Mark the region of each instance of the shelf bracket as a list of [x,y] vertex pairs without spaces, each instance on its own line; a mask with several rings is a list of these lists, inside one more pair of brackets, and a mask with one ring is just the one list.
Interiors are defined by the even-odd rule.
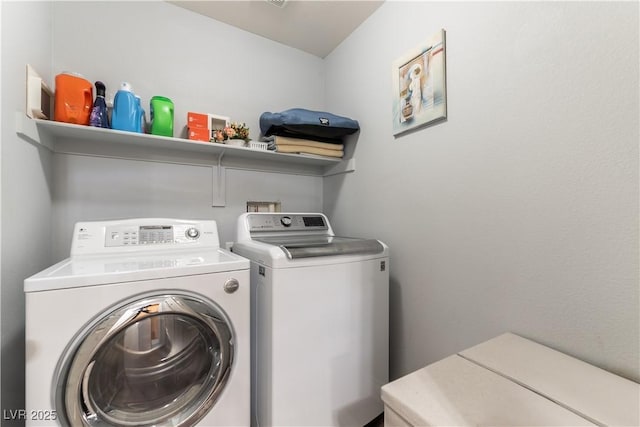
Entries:
[[212,166],[212,207],[226,207],[226,167],[222,166],[221,162],[224,155],[224,150],[219,154],[217,166]]
[[41,136],[35,121],[27,117],[25,113],[21,112],[16,112],[16,120],[15,124],[16,128],[16,133],[21,137],[30,143],[35,145],[44,147],[53,152],[54,151],[54,147],[49,138],[45,136]]
[[323,175],[323,177],[326,177],[354,172],[356,168],[355,165],[355,158],[351,158],[344,161],[337,165],[332,168],[328,169]]

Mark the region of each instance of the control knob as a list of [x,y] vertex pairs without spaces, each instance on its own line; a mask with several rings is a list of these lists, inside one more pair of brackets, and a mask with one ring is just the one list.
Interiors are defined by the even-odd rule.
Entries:
[[187,229],[185,233],[186,237],[192,239],[196,239],[199,237],[200,233],[198,229],[194,227],[191,227]]
[[285,216],[283,217],[282,217],[280,221],[282,225],[286,227],[290,227],[292,223],[291,217]]

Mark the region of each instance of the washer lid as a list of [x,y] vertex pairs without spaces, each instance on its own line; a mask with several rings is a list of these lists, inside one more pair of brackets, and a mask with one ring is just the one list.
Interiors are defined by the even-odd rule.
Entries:
[[249,269],[249,260],[223,249],[208,249],[210,250],[185,251],[145,254],[140,253],[127,256],[122,255],[104,256],[78,256],[66,259],[24,280],[24,292],[31,292],[135,281],[213,273]]
[[289,236],[267,237],[258,238],[253,240],[279,247],[286,255],[288,259],[292,259],[325,256],[364,254],[376,254],[384,252],[384,246],[377,240],[373,239],[362,239],[343,237],[320,235],[314,235],[310,236]]

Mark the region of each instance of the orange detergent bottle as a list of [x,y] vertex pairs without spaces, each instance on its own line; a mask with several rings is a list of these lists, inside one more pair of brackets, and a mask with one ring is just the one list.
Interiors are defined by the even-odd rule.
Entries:
[[93,102],[93,88],[91,82],[85,79],[80,75],[75,73],[63,72],[55,77],[55,103],[54,118],[56,121],[84,125],[89,125],[90,118]]

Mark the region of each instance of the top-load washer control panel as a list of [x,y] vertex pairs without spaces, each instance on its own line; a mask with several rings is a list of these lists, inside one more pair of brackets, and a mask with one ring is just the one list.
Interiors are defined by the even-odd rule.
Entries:
[[212,220],[204,220],[200,221],[171,219],[142,218],[125,220],[84,222],[77,223],[74,230],[71,255],[77,255],[100,254],[114,252],[127,252],[162,249],[185,249],[197,247],[219,248],[219,240],[216,222]]
[[328,230],[328,223],[323,215],[313,214],[249,214],[247,217],[249,232],[262,232],[266,231],[273,232],[304,231],[311,231],[315,232]]

